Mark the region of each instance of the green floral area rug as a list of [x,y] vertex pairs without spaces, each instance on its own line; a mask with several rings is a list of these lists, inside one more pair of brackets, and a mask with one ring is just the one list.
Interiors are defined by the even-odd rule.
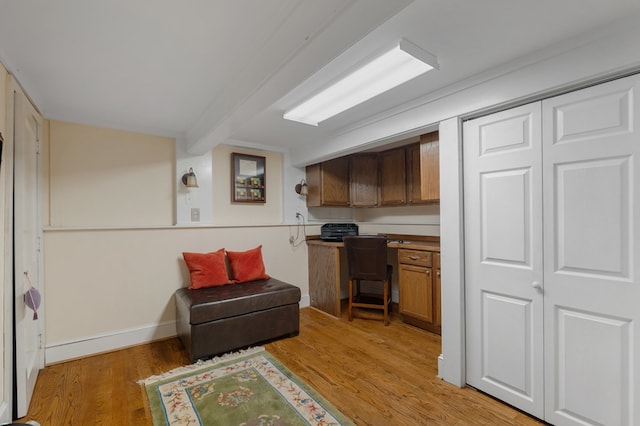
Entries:
[[321,426],[354,424],[314,390],[261,347],[257,347],[179,368],[167,373],[140,381],[145,387],[154,426],[165,425],[244,425],[248,426],[267,425],[316,425]]

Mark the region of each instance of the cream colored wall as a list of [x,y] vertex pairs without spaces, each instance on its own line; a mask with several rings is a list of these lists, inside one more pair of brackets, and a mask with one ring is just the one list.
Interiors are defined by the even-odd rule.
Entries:
[[[303,242],[296,246],[289,243],[290,237],[305,237],[296,226],[284,224],[284,154],[220,145],[211,154],[213,216],[208,226],[174,226],[176,204],[176,164],[175,141],[167,138],[55,121],[50,121],[43,149],[44,184],[49,190],[43,194],[47,226],[44,231],[46,362],[50,363],[176,334],[173,294],[176,289],[188,285],[188,273],[182,259],[182,251],[207,252],[223,247],[231,250],[246,250],[261,244],[268,274],[301,287],[303,306],[309,304],[307,247]],[[361,231],[437,235],[437,211],[431,206],[409,209],[365,209],[354,214],[364,224]],[[231,203],[231,152],[266,156],[267,202],[263,204]],[[319,225],[307,227],[307,234],[319,234]]]
[[[213,151],[212,167],[213,191],[213,223],[226,225],[255,224],[278,224],[283,222],[283,159],[281,153],[252,150],[224,145],[219,145]],[[265,157],[266,183],[266,203],[262,204],[248,203],[231,203],[231,155],[234,152]]]
[[68,227],[103,226],[107,227],[169,225],[174,224],[174,196],[175,156],[174,139],[136,133],[74,124],[51,120],[49,133],[50,139],[50,226]]
[[[182,251],[207,252],[223,247],[236,251],[246,250],[262,244],[267,274],[300,287],[303,297],[302,304],[308,304],[307,248],[304,243],[294,247],[288,240],[299,233],[295,226],[283,225],[283,154],[221,146],[212,152],[214,225],[198,226],[173,226],[176,197],[175,147],[173,139],[54,121],[49,124],[49,137],[43,148],[45,183],[50,202],[45,208],[50,220],[44,230],[46,362],[50,363],[176,334],[173,294],[176,289],[189,285],[188,272],[182,259]],[[231,152],[266,156],[267,204],[232,204],[230,198]]]
[[303,295],[308,295],[307,259],[306,244],[295,248],[289,244],[289,226],[272,226],[254,227],[125,229],[121,230],[50,230],[45,232],[46,306],[46,325],[47,349],[110,334],[125,333],[129,330],[147,327],[151,329],[163,323],[175,321],[173,294],[175,290],[188,284],[188,272],[182,260],[182,251],[207,252],[223,247],[236,251],[246,250],[261,244],[267,273],[274,277],[299,286]]

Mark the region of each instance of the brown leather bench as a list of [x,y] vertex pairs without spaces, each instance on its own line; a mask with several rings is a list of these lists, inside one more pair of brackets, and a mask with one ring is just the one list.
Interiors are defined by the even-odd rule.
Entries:
[[299,304],[301,293],[299,288],[271,277],[270,279],[192,290],[183,287],[175,292],[177,324],[177,334],[188,351],[191,361],[216,355],[286,336],[296,336],[299,332]]

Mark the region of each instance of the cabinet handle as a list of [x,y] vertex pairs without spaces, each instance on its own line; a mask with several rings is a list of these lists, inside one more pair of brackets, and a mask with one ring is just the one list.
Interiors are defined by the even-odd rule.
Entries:
[[427,275],[430,275],[431,271],[430,269],[427,269],[426,272]]
[[439,271],[438,270],[436,274],[439,278],[441,276],[441,272]]
[[412,260],[417,260],[420,258],[417,256],[410,256],[408,257]]

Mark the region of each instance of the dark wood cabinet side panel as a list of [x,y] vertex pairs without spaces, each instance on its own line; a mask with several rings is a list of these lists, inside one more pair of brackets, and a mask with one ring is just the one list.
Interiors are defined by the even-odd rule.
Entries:
[[340,316],[340,261],[338,248],[334,247],[327,247],[315,245],[308,245],[309,269],[309,293],[311,306],[315,307],[325,312],[338,317]]
[[317,207],[321,205],[321,190],[320,186],[321,182],[320,177],[321,171],[321,167],[320,163],[306,166],[306,182],[308,187],[307,202],[307,207]]
[[420,204],[424,204],[428,201],[422,200],[421,169],[421,153],[420,144],[416,143],[407,147],[407,203],[411,205]]
[[441,284],[440,253],[434,253],[433,257],[434,263],[434,301],[435,323],[435,327],[441,328],[442,321],[441,308],[441,299],[442,295],[441,290]]
[[440,197],[440,177],[439,154],[439,140],[432,140],[430,141],[423,141],[420,145],[420,155],[421,163],[420,167],[421,183],[421,198],[426,201],[439,201]]

